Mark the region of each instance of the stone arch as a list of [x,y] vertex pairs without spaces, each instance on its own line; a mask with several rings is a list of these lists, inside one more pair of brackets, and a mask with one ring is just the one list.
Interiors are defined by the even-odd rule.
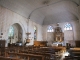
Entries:
[[23,32],[22,37],[22,42],[23,44],[26,37],[26,33],[25,35],[26,31],[26,29],[24,25],[25,24],[23,24],[19,22],[15,22],[11,24],[9,24],[11,25],[7,27],[7,31],[5,35],[6,35],[5,38],[6,42],[6,46],[8,46],[8,41],[9,41],[8,37],[8,33],[10,26],[14,25],[15,24],[19,24],[21,27]]
[[[8,43],[16,43],[16,42],[22,42],[22,39],[23,37],[22,38],[23,30],[22,30],[22,27],[20,26],[20,24],[16,23],[13,24],[13,25],[10,26],[10,27],[13,27],[13,29],[9,28],[10,29],[8,33],[10,34],[8,34],[8,38],[10,41],[8,41]],[[11,33],[14,34],[14,36],[11,36]],[[13,31],[12,33],[11,31]],[[14,30],[13,30],[14,29]]]

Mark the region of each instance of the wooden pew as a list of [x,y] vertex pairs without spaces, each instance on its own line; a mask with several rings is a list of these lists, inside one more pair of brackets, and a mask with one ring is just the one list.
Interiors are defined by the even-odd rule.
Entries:
[[71,48],[67,51],[69,52],[69,56],[66,56],[64,60],[80,60],[80,48]]
[[[40,50],[34,51],[32,51],[22,50],[21,53],[32,54],[39,55],[43,55],[45,60],[49,60],[53,58],[54,60],[56,56],[55,54],[50,51],[52,50],[47,50],[46,52],[46,48],[44,51],[38,51]],[[41,49],[43,50],[42,47]]]
[[18,56],[23,56],[27,57],[28,60],[34,59],[41,60],[45,60],[43,55],[39,55],[33,54],[28,54],[18,53]]
[[[53,56],[54,60],[56,56],[55,54],[55,50],[60,51],[61,50],[60,46],[59,48],[53,47],[36,47],[30,46],[32,47],[20,47],[6,48],[5,51],[5,56],[8,57],[12,55],[13,55],[13,57],[17,58],[21,57],[23,59],[28,58],[26,59],[34,58],[40,60],[41,59],[42,60],[50,60]],[[31,55],[30,56],[30,54],[31,54]],[[42,58],[43,58],[44,59],[42,59]]]
[[80,56],[72,56],[74,57],[70,56],[65,56],[64,60],[80,60]]
[[0,56],[0,60],[21,60],[16,58],[6,57]]
[[21,53],[8,52],[7,55],[7,57],[11,57],[12,56],[16,58],[21,58],[22,56],[22,60],[23,59],[27,58],[27,60],[34,59],[34,58],[38,60],[44,60],[44,56],[42,55],[31,54]]

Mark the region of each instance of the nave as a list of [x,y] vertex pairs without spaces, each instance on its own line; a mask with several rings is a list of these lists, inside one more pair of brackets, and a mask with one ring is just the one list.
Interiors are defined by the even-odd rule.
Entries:
[[0,0],[0,60],[80,60],[80,0]]
[[34,45],[30,46],[14,46],[12,45],[8,47],[1,47],[4,45],[0,46],[0,60],[79,60],[80,58],[80,48],[78,47],[71,48],[70,46],[63,46],[65,47],[61,46],[38,46]]

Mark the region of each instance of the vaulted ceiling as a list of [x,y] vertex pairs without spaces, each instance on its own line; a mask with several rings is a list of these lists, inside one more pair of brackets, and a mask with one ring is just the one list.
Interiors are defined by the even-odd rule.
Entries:
[[0,5],[7,8],[8,9],[13,11],[25,17],[26,18],[27,18],[39,24],[44,24],[42,25],[57,23],[66,22],[79,20],[78,5],[79,7],[79,0],[0,0]]

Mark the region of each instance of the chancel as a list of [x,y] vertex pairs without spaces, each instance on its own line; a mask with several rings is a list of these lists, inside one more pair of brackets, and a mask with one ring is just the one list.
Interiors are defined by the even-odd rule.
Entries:
[[80,27],[80,0],[0,0],[0,60],[80,60]]

